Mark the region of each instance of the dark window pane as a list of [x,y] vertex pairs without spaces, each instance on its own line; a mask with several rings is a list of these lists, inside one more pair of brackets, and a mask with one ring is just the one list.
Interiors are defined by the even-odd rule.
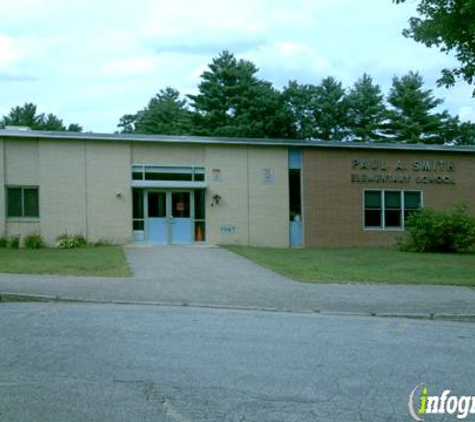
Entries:
[[8,188],[7,191],[8,217],[22,217],[22,188]]
[[133,221],[133,230],[136,231],[143,231],[144,229],[144,221],[142,220],[137,220]]
[[155,218],[166,218],[166,194],[163,192],[149,192],[148,195],[148,217]]
[[205,180],[205,176],[204,173],[195,173],[194,178],[195,181],[203,181]]
[[421,193],[419,192],[405,192],[404,195],[404,204],[406,209],[416,209],[420,207],[421,205]]
[[385,191],[385,208],[400,209],[401,207],[401,194],[402,193],[398,192],[387,191],[386,193]]
[[143,173],[141,172],[133,172],[132,177],[133,180],[143,180]]
[[158,172],[146,172],[145,176],[145,180],[152,181],[192,181],[192,174],[190,173],[174,173],[162,172],[164,173]]
[[365,191],[365,208],[381,208],[381,191]]
[[205,236],[205,223],[203,222],[196,222],[195,225],[195,241],[205,241],[206,237]]
[[399,210],[386,210],[385,213],[385,227],[392,227],[396,228],[397,227],[401,227],[401,211]]
[[195,190],[194,194],[195,200],[195,219],[198,220],[204,220],[205,218],[205,191],[203,190]]
[[296,216],[301,214],[301,173],[300,175],[301,170],[297,169],[289,169],[289,198],[290,218],[294,219]]
[[179,218],[190,218],[190,192],[172,192],[172,217]]
[[24,217],[39,217],[38,188],[25,188],[23,192],[24,194]]
[[366,210],[365,213],[365,227],[381,227],[381,211],[379,210]]
[[143,219],[144,217],[143,194],[143,190],[139,189],[133,189],[133,218],[136,219]]

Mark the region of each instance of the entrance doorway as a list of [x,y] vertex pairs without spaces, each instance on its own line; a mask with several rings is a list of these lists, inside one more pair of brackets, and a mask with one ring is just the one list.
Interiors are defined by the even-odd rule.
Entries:
[[193,221],[194,198],[191,191],[147,191],[147,242],[153,244],[191,244],[194,240]]

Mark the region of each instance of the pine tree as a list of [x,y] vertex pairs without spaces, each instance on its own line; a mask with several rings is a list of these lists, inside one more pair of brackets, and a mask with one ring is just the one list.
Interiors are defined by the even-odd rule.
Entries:
[[443,144],[446,140],[446,130],[448,126],[450,117],[446,111],[439,113],[434,110],[443,103],[442,99],[435,98],[431,90],[425,90],[423,86],[424,82],[422,76],[418,73],[410,72],[406,75],[401,77],[394,77],[391,89],[387,100],[390,105],[388,113],[388,122],[386,126],[386,134],[389,140],[398,142],[411,143]]
[[365,74],[354,84],[347,97],[348,111],[348,121],[349,139],[356,141],[362,141],[367,142],[381,140],[383,124],[386,117],[387,113],[384,103],[384,96],[379,85],[374,84],[372,79],[369,75]]
[[272,87],[271,83],[258,79],[257,75],[258,69],[251,61],[238,60],[229,51],[224,51],[209,64],[209,68],[201,76],[201,81],[198,87],[199,91],[198,95],[189,95],[195,112],[194,117],[195,132],[200,135],[213,136],[244,137],[288,137],[292,135],[290,117],[286,111],[281,93]]

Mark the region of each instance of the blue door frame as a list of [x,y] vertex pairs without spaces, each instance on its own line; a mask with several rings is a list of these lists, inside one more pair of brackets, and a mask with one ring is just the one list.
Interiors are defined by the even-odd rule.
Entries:
[[191,191],[186,190],[148,190],[146,196],[146,204],[145,208],[147,211],[145,224],[146,226],[146,242],[152,244],[190,244],[194,243],[193,229],[194,201],[194,196]]

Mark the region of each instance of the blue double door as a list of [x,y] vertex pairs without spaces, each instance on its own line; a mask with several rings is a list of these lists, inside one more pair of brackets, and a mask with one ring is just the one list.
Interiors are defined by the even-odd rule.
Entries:
[[193,196],[190,191],[149,191],[147,194],[147,242],[153,244],[189,244],[193,243],[193,222],[192,215],[193,202]]

